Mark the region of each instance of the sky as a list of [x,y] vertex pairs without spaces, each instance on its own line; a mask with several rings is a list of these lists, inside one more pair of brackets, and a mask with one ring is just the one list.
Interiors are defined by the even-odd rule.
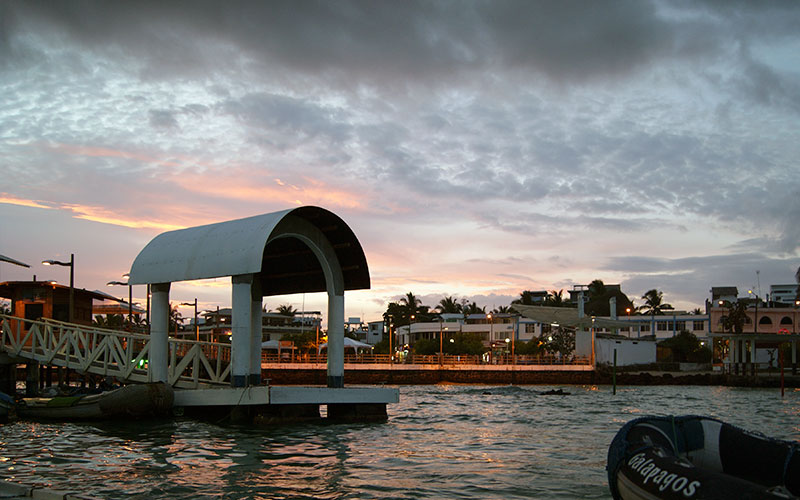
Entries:
[[[345,316],[377,321],[388,303],[411,291],[431,307],[448,295],[492,308],[508,304],[524,290],[565,290],[597,279],[619,284],[638,306],[645,291],[656,287],[675,308],[702,308],[712,286],[734,286],[768,293],[770,284],[793,283],[800,257],[800,3],[779,1],[341,1],[31,2],[0,0],[0,253],[31,264],[30,270],[0,262],[0,280],[54,279],[68,284],[68,269],[40,265],[42,259],[76,259],[75,286],[127,297],[125,287],[105,287],[128,270],[139,251],[155,236],[166,231],[314,204],[336,213],[351,227],[366,253],[372,288],[345,294]],[[174,284],[169,298],[176,303],[198,300],[201,310],[231,305],[229,278]],[[324,293],[264,298],[267,310],[287,303],[298,309],[327,311]],[[134,301],[145,302],[145,286],[134,286]]]

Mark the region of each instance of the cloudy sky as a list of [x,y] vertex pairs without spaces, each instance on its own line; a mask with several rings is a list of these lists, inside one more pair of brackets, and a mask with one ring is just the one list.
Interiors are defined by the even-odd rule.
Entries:
[[[31,270],[0,263],[0,281],[29,278],[68,280],[68,270],[38,265],[42,259],[76,257],[76,286],[128,294],[104,285],[127,271],[138,252],[162,231],[255,215],[303,205],[321,206],[343,217],[361,241],[370,266],[372,289],[346,295],[346,315],[376,320],[388,302],[411,290],[432,306],[447,294],[491,307],[506,305],[523,290],[566,290],[597,278],[619,284],[634,301],[650,288],[662,290],[666,301],[684,309],[702,306],[711,286],[749,287],[792,282],[800,260],[800,9],[798,2],[698,1],[539,2],[525,1],[21,2],[0,0],[0,253],[32,264]],[[230,305],[229,280],[175,284],[172,301],[200,301],[201,308]],[[265,297],[267,309],[283,304],[326,310],[324,295]],[[134,297],[144,302],[144,287],[134,287]]]

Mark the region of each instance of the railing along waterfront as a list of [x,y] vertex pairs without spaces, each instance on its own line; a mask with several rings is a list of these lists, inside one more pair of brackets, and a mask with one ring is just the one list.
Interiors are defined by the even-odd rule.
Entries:
[[[538,365],[590,365],[590,358],[583,356],[531,355],[499,355],[488,357],[481,355],[418,355],[396,356],[394,360],[387,354],[345,354],[344,359],[345,364],[379,364],[446,365],[519,365],[523,366]],[[279,354],[272,352],[262,352],[262,362],[269,364],[324,364],[328,361],[325,353],[292,353],[287,351]]]
[[[73,369],[82,374],[91,374],[131,382],[149,382],[153,380],[149,370],[150,335],[112,330],[52,320],[32,320],[0,314],[1,328],[0,349],[12,356],[49,365]],[[201,385],[228,385],[230,372],[230,344],[201,342],[168,338],[168,381],[172,386],[184,388],[195,388]]]

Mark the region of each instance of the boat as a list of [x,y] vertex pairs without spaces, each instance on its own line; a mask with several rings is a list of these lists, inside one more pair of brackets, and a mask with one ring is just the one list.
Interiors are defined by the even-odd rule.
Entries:
[[167,384],[160,383],[135,384],[127,385],[117,389],[96,394],[30,398],[24,398],[16,409],[17,415],[22,418],[57,420],[94,420],[121,417],[136,418],[167,416],[171,415],[173,400],[173,388]]
[[775,439],[756,432],[749,431],[710,417],[689,415],[685,416],[656,416],[637,418],[625,424],[618,432],[609,447],[607,469],[609,486],[615,500],[701,499],[794,499],[800,497],[800,442]]

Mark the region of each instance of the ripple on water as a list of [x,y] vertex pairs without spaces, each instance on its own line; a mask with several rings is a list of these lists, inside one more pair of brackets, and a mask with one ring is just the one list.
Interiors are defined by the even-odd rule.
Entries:
[[[69,489],[79,485],[81,493],[110,498],[271,498],[347,499],[364,498],[395,499],[434,498],[452,499],[523,498],[610,498],[604,467],[608,446],[620,426],[634,417],[650,414],[708,414],[747,428],[760,430],[780,438],[800,439],[800,391],[789,391],[782,401],[777,390],[710,387],[618,387],[616,396],[608,386],[447,386],[401,387],[401,403],[389,406],[389,422],[377,424],[298,425],[260,428],[225,427],[189,420],[99,424],[95,425],[18,422],[0,427],[0,467],[5,478],[33,485]],[[539,393],[558,387],[572,394],[566,396],[544,396]]]

